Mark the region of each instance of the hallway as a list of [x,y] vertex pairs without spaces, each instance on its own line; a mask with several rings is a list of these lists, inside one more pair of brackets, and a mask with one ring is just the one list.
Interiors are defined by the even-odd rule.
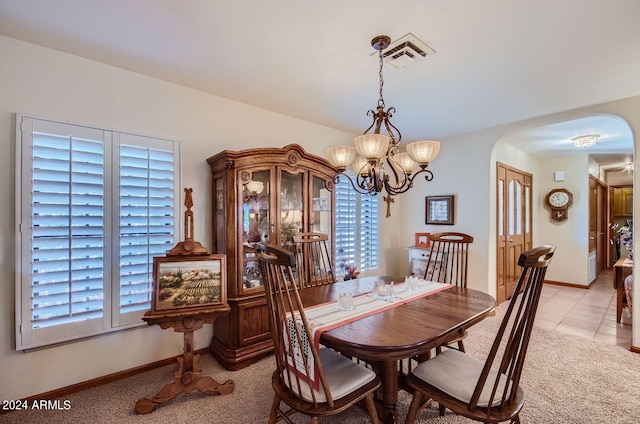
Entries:
[[[613,288],[613,270],[605,270],[596,279],[589,289],[576,288],[550,284],[544,284],[535,324],[540,327],[574,335],[591,338],[607,343],[618,345],[627,349],[631,348],[631,317],[627,309],[623,309],[622,318],[620,324],[616,324],[616,292]],[[503,302],[496,310],[498,315],[505,309],[508,302]]]

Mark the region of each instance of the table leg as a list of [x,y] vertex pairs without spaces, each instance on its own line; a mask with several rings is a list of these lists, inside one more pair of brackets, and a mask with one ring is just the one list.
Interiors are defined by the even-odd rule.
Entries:
[[623,284],[618,284],[616,289],[617,293],[616,317],[616,322],[620,324],[623,307],[624,289]]
[[397,405],[399,388],[399,378],[398,363],[397,359],[392,361],[386,361],[378,363],[375,366],[379,377],[382,383],[381,392],[382,390],[382,396],[381,403],[379,403],[379,411],[380,419],[382,424],[393,424],[399,422]]

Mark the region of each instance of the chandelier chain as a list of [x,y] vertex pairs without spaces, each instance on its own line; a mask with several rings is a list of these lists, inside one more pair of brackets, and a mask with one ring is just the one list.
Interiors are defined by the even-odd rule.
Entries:
[[382,51],[380,50],[378,51],[379,59],[379,95],[378,106],[382,107],[384,109],[385,105],[383,97],[383,87],[384,83],[383,74],[383,60]]

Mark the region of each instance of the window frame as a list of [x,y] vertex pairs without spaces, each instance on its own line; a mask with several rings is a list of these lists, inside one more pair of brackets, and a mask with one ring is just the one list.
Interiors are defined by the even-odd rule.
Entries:
[[[104,128],[97,126],[20,114],[16,114],[15,201],[15,346],[15,350],[29,350],[119,331],[145,325],[142,317],[147,309],[120,313],[124,307],[120,301],[120,267],[121,263],[120,228],[120,150],[120,146],[136,146],[152,150],[170,152],[173,166],[172,179],[172,229],[173,246],[179,241],[182,225],[182,216],[180,212],[181,186],[181,161],[180,142],[169,139]],[[34,258],[31,251],[33,244],[33,197],[32,193],[34,134],[47,127],[69,129],[70,139],[86,133],[91,134],[90,140],[101,142],[103,150],[102,194],[103,202],[102,227],[102,312],[100,317],[36,328],[32,320],[32,264]],[[67,136],[54,130],[50,132],[54,136]]]

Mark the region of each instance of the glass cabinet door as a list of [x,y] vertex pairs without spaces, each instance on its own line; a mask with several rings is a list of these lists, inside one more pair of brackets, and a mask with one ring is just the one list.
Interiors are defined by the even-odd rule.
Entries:
[[251,174],[251,180],[243,185],[242,194],[242,210],[243,244],[242,242],[243,254],[242,272],[243,278],[243,289],[259,288],[263,285],[261,277],[260,267],[255,252],[254,246],[256,242],[269,242],[270,234],[270,202],[269,198],[270,192],[270,171],[258,171]]
[[226,250],[225,229],[225,217],[226,209],[225,200],[226,198],[224,190],[224,181],[222,177],[214,179],[214,209],[213,222],[216,233],[215,234],[215,251],[218,252]]
[[326,187],[325,180],[314,176],[313,175],[311,191],[312,200],[311,221],[309,227],[309,231],[327,234],[328,238],[327,247],[329,248],[329,252],[333,252],[332,244],[333,244],[331,229],[332,229],[332,211],[333,207],[332,202],[332,194]]
[[286,249],[294,251],[293,236],[303,231],[304,200],[303,183],[303,174],[292,174],[286,171],[281,171],[280,180],[280,244]]

